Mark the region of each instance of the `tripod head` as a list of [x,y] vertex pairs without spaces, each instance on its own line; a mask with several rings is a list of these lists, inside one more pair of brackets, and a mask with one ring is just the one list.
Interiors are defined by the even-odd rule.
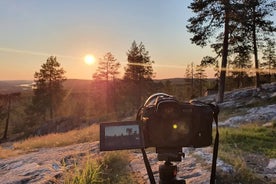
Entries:
[[182,148],[158,148],[157,146],[156,150],[158,161],[162,161],[175,162],[180,162],[185,156],[186,155],[182,152]]

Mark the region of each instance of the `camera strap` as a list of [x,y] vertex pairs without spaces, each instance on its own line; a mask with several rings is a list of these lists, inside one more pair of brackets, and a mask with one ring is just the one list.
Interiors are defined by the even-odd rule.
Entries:
[[214,144],[213,150],[212,167],[211,173],[210,184],[215,184],[216,176],[216,165],[218,153],[219,142],[219,138],[218,123],[218,118],[219,110],[218,106],[212,105],[214,104],[209,104],[213,111],[213,117],[216,124],[216,134]]

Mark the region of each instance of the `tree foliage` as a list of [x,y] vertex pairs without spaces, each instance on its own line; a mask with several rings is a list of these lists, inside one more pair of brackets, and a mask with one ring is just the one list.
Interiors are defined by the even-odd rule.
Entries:
[[115,58],[110,51],[104,55],[102,59],[100,59],[98,67],[96,72],[94,73],[93,78],[98,82],[104,81],[104,84],[100,85],[100,83],[98,83],[98,87],[102,86],[102,89],[97,89],[105,92],[101,93],[100,93],[103,99],[105,106],[104,111],[108,113],[109,112],[113,109],[115,108],[115,99],[116,97],[115,84],[117,76],[119,73],[120,64]]
[[[223,101],[223,97],[228,56],[233,56],[235,61],[241,62],[240,58],[242,55],[245,59],[245,54],[254,54],[257,82],[255,86],[260,87],[259,74],[258,46],[268,35],[272,36],[275,31],[275,27],[273,25],[273,21],[266,19],[274,13],[271,13],[275,10],[276,4],[275,2],[268,0],[199,0],[201,1],[194,0],[189,7],[197,15],[189,19],[189,24],[187,27],[189,32],[193,33],[193,37],[191,38],[191,42],[202,47],[210,43],[217,56],[213,57],[214,58],[222,57],[218,100],[219,102]],[[216,58],[215,60],[210,57],[202,59],[202,63],[208,64],[210,63],[215,64]]]
[[198,94],[196,95],[201,96],[205,95],[204,94],[204,89],[206,84],[206,80],[207,76],[205,72],[205,68],[203,66],[199,65],[197,65],[195,71],[194,77],[196,78],[195,83],[195,89],[197,89]]
[[192,63],[187,65],[185,72],[185,77],[187,82],[185,83],[187,83],[186,90],[187,96],[189,96],[189,98],[193,98],[195,97],[194,88],[194,64],[192,61]]
[[124,79],[127,80],[131,80],[136,82],[141,81],[152,80],[152,79],[154,76],[152,65],[154,63],[150,58],[148,50],[147,52],[144,45],[142,42],[138,45],[137,44],[134,40],[133,42],[130,49],[127,53],[127,57],[128,63],[126,69],[125,67],[125,72]]
[[54,115],[58,107],[61,103],[64,95],[63,85],[62,84],[66,79],[64,75],[66,70],[62,69],[60,64],[54,56],[50,56],[45,63],[41,65],[41,68],[39,72],[35,72],[34,77],[34,83],[35,81],[34,90],[34,95],[32,99],[32,104],[29,108],[30,113],[33,113],[38,115],[38,117],[43,117],[45,120],[48,112],[49,114],[50,119],[53,119]]
[[99,64],[97,70],[93,75],[93,78],[96,80],[103,80],[107,81],[115,79],[119,73],[118,68],[119,70],[120,64],[115,58],[112,54],[113,53],[109,52],[105,54],[101,60],[100,58]]
[[[228,46],[230,27],[230,16],[232,12],[230,0],[194,0],[191,4],[189,8],[197,15],[192,17],[188,20],[190,24],[187,27],[189,32],[193,33],[193,37],[191,38],[191,42],[202,47],[207,45],[212,39],[214,36],[218,40],[223,39],[221,54],[222,56],[220,80],[219,90],[218,97],[218,102],[223,102],[224,91],[225,85],[225,81],[226,71],[225,71],[227,64],[228,50]],[[223,27],[224,29],[221,33],[220,31]]]
[[236,88],[240,88],[245,86],[244,84],[249,76],[248,73],[248,68],[249,70],[252,66],[251,58],[250,54],[247,49],[242,48],[244,47],[239,47],[239,49],[241,49],[234,58],[235,59],[231,61],[230,60],[229,65],[232,66],[232,71],[230,72],[232,76],[236,82]]
[[9,128],[10,116],[12,109],[12,101],[16,100],[20,95],[19,91],[14,93],[4,94],[0,94],[0,121],[6,119],[6,121],[3,135],[2,139],[4,140],[7,139],[8,129]]
[[270,39],[267,39],[266,42],[266,44],[263,51],[263,58],[262,56],[263,61],[260,65],[262,69],[264,69],[265,70],[264,75],[267,76],[268,80],[268,82],[271,82],[271,79],[273,75],[275,80],[276,78],[276,58],[275,45],[275,41]]
[[[260,88],[261,86],[259,72],[259,67],[258,48],[258,40],[262,40],[264,38],[263,35],[272,34],[276,30],[274,26],[272,21],[266,19],[267,17],[272,15],[271,12],[276,9],[276,2],[272,2],[268,0],[247,0],[244,2],[245,6],[245,10],[243,16],[247,21],[244,21],[248,30],[249,34],[251,34],[251,38],[252,42],[254,57],[256,72],[256,87]],[[261,33],[262,34],[257,34],[257,33]]]
[[146,94],[150,87],[148,84],[152,82],[152,79],[154,76],[152,65],[155,62],[150,59],[149,53],[145,48],[144,44],[142,42],[138,45],[134,40],[133,42],[130,49],[127,53],[127,57],[128,63],[125,69],[124,79],[128,84],[129,93],[131,93],[134,98],[132,99],[134,104],[137,104],[134,106],[140,106],[144,96],[149,94]]

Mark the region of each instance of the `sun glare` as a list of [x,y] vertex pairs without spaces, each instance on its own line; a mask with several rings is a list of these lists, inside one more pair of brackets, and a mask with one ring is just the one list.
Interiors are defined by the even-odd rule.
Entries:
[[89,65],[92,65],[95,61],[95,59],[93,55],[86,55],[84,59],[85,63]]

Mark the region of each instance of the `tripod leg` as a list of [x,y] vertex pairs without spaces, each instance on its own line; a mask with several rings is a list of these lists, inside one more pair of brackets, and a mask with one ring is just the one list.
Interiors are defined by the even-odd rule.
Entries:
[[153,174],[150,164],[148,159],[144,148],[141,149],[143,155],[143,159],[146,167],[147,173],[149,177],[150,183],[152,184],[156,184]]

